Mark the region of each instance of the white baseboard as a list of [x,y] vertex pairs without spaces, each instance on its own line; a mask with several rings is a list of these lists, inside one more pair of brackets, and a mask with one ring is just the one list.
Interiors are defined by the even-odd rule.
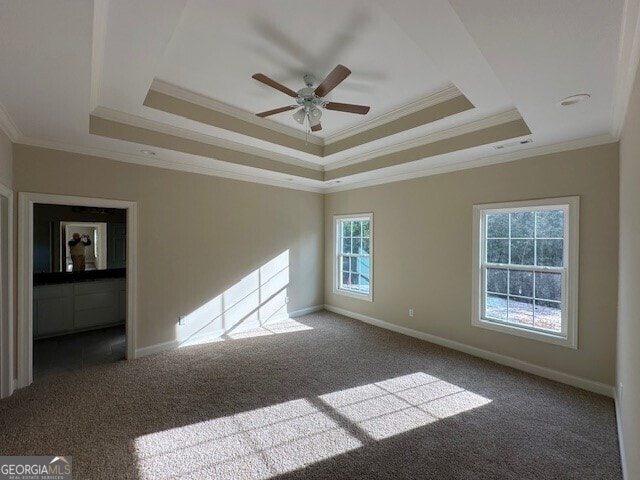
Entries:
[[359,320],[372,325],[423,340],[500,364],[530,373],[562,383],[614,398],[614,390],[613,386],[579,377],[536,365],[525,361],[485,350],[409,328],[392,324],[378,319],[329,305],[324,305],[326,310]]
[[295,311],[288,314],[289,318],[294,318],[306,315],[320,311],[324,310],[324,305],[317,305]]
[[621,409],[619,397],[619,390],[614,388],[614,397],[616,420],[618,436],[618,440],[620,452],[620,457],[622,469],[622,476],[623,480],[629,479],[627,472],[627,467],[623,437]]
[[17,386],[18,382],[16,378],[11,378],[9,381],[8,390],[4,392],[0,393],[0,399],[7,398],[9,398],[17,388]]
[[[200,343],[216,340],[229,332],[220,329],[216,331],[208,332],[185,339],[177,339],[136,349],[136,358],[142,357],[184,346],[194,345]],[[284,314],[278,316],[270,319],[269,322],[280,321],[289,318],[295,318],[325,309],[323,305],[316,305]],[[243,329],[238,329],[234,331],[238,333]]]
[[181,342],[178,340],[173,340],[166,342],[160,343],[144,347],[138,348],[135,351],[135,359],[150,355],[177,348]]

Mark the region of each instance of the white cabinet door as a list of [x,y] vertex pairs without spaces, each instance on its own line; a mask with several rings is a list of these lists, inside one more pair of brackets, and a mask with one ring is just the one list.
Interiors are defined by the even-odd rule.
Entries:
[[118,322],[117,295],[118,281],[110,279],[105,281],[97,281],[78,283],[74,285],[74,326],[79,329],[96,326],[113,324]]
[[38,286],[34,288],[34,335],[39,336],[51,335],[68,331],[73,330],[74,326],[73,317],[73,297],[72,299],[73,286],[69,284],[53,285]]
[[126,279],[106,279],[101,280],[81,282],[73,284],[43,285],[34,287],[34,297],[33,308],[34,328],[33,332],[34,338],[72,332],[78,330],[84,330],[122,323],[126,321]]

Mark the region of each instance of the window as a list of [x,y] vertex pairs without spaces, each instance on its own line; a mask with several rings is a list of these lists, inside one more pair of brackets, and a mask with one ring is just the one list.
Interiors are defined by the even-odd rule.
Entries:
[[335,245],[334,292],[372,301],[373,273],[373,214],[359,214],[357,215],[344,215],[335,217]]
[[577,348],[578,216],[579,200],[577,196],[564,198],[474,206],[474,248],[473,325],[571,347]]

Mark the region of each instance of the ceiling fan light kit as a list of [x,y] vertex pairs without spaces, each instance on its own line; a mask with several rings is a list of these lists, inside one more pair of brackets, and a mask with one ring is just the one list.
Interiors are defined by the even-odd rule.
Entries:
[[316,106],[312,106],[307,113],[310,125],[312,126],[317,125],[320,123],[320,119],[322,115],[322,111],[318,108]]
[[292,105],[263,112],[256,114],[261,118],[291,110],[298,109],[293,115],[294,120],[302,125],[307,120],[311,130],[315,132],[322,129],[320,121],[322,114],[321,108],[331,110],[366,115],[371,107],[366,106],[331,102],[324,99],[326,95],[351,74],[350,70],[342,65],[338,65],[314,90],[313,86],[316,80],[314,76],[310,74],[303,75],[303,79],[306,86],[296,92],[261,73],[253,74],[253,78],[296,99],[297,105]]
[[303,124],[306,116],[306,112],[303,107],[293,114],[293,117],[298,123]]

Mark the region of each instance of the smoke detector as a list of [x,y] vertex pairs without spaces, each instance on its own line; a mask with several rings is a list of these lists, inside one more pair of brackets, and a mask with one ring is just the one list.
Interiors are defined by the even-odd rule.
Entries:
[[577,104],[585,101],[589,99],[590,99],[590,95],[585,93],[574,95],[573,95],[560,100],[559,105],[565,107]]

